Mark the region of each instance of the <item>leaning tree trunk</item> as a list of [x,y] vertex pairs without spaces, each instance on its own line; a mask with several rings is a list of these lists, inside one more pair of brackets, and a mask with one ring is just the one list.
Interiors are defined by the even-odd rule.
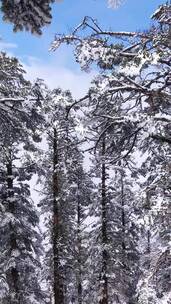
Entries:
[[108,286],[107,267],[107,251],[106,246],[108,241],[107,234],[107,210],[106,191],[106,170],[105,157],[106,147],[105,140],[105,136],[104,134],[102,145],[102,168],[101,183],[102,187],[101,198],[102,218],[102,249],[103,247],[102,256],[102,268],[101,275],[100,275],[102,283],[101,288],[101,298],[99,302],[99,304],[108,304]]
[[57,142],[58,142],[57,136],[57,132],[56,128],[54,128],[53,149],[53,256],[54,276],[54,304],[64,304],[64,303],[63,280],[60,268],[60,257],[59,252],[60,224],[59,203],[59,191],[58,170],[58,146]]
[[[7,275],[8,277],[8,281],[10,293],[9,298],[9,303],[14,304],[19,304],[21,303],[20,300],[18,281],[19,281],[19,274],[17,268],[14,266],[13,266]],[[7,164],[6,166],[7,168],[7,195],[9,203],[9,212],[14,215],[15,211],[15,202],[13,184],[13,175],[12,164],[12,160],[10,159]],[[10,224],[10,246],[11,252],[12,252],[17,249],[17,246],[16,233],[13,227],[11,221]],[[12,294],[12,298],[11,296]]]

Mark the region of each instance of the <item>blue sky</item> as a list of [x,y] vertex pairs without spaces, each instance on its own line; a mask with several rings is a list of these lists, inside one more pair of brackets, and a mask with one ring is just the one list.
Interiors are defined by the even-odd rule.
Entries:
[[87,89],[90,81],[94,74],[94,72],[87,74],[81,71],[79,67],[74,61],[71,48],[67,47],[63,47],[54,53],[48,51],[50,44],[53,39],[55,33],[60,33],[67,32],[80,22],[81,19],[86,15],[97,19],[102,26],[107,29],[134,31],[147,29],[151,22],[149,18],[150,16],[157,7],[165,1],[161,0],[125,0],[125,3],[116,10],[109,9],[107,6],[107,0],[64,0],[54,5],[52,10],[53,20],[51,24],[43,30],[43,35],[40,37],[34,36],[26,32],[22,33],[13,33],[11,24],[5,23],[1,20],[1,41],[0,45],[1,49],[5,49],[12,55],[19,57],[28,73],[28,78],[33,79],[40,77],[45,79],[50,87],[54,87],[63,86],[65,89],[68,88],[72,90],[75,96],[81,96]]

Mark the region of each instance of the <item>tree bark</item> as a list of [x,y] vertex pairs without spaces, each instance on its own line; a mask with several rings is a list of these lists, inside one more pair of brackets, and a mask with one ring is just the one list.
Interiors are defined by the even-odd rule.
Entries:
[[[8,276],[9,280],[9,284],[10,294],[14,294],[14,295],[11,299],[11,296],[9,296],[10,300],[9,300],[11,304],[17,303],[15,304],[20,304],[20,298],[18,282],[19,278],[19,274],[17,269],[15,266],[11,268],[9,273]],[[14,215],[15,211],[14,188],[13,190],[13,177],[12,160],[10,159],[7,164],[6,166],[7,170],[7,195],[9,202],[8,209],[9,207],[9,212]],[[10,223],[10,242],[11,252],[17,249],[17,244],[16,235],[13,227],[11,221]]]
[[[78,304],[82,304],[82,272],[81,268],[82,264],[82,253],[81,246],[82,248],[81,239],[81,207],[79,195],[77,197],[77,233],[78,251],[78,273],[77,286],[78,300]],[[79,180],[78,182],[78,191],[79,189]]]
[[101,182],[102,188],[101,197],[102,217],[102,249],[103,247],[102,254],[102,269],[101,273],[102,287],[102,293],[101,298],[99,302],[99,304],[108,304],[108,286],[107,267],[107,251],[106,246],[108,241],[107,234],[107,211],[106,192],[106,173],[105,154],[106,150],[105,135],[104,135],[102,143],[102,169]]
[[122,212],[121,216],[122,228],[122,248],[124,254],[126,248],[125,243],[125,215],[124,204],[125,206],[124,199],[124,187],[123,176],[121,172],[121,203],[122,209],[121,213]]
[[57,132],[56,128],[54,128],[53,149],[53,254],[54,274],[54,304],[64,304],[63,280],[60,268],[60,259],[59,246],[60,231],[60,227],[59,200],[59,185],[57,168],[58,164],[58,145]]
[[[148,217],[148,223],[147,238],[147,251],[149,255],[151,251],[151,239],[150,224],[150,214]],[[149,212],[151,208],[150,205],[150,193],[148,190],[146,193],[146,208]]]

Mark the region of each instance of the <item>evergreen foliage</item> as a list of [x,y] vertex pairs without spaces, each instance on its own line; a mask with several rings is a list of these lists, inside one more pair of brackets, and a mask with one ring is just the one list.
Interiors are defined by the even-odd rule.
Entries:
[[2,1],[1,9],[3,13],[3,17],[4,21],[8,21],[14,24],[14,31],[19,31],[23,30],[23,29],[31,32],[32,33],[40,35],[42,32],[41,28],[45,25],[49,24],[51,21],[52,16],[51,15],[51,9],[50,4],[55,1],[53,0],[44,1],[46,0],[37,1],[33,0],[26,1],[28,0],[8,0],[7,1],[2,0],[1,3]]
[[[9,57],[4,53],[0,53],[0,235],[0,302],[4,304],[139,304],[171,304],[170,281],[170,212],[171,182],[170,178],[171,110],[171,82],[170,5],[168,1],[154,13],[155,24],[147,32],[116,32],[104,30],[91,17],[85,17],[81,24],[69,35],[57,35],[51,47],[55,50],[63,43],[74,45],[76,60],[85,71],[95,62],[100,70],[99,75],[94,79],[86,96],[78,100],[73,100],[71,93],[60,89],[49,90],[43,80],[38,79],[33,84],[25,80],[23,68],[16,58]],[[35,5],[34,1],[17,1],[17,9],[14,14],[15,1],[2,1],[2,9],[7,19],[14,23],[16,30],[26,29],[39,33],[43,25],[50,22],[50,2],[40,1]],[[31,185],[36,175],[42,195],[40,202],[32,201]],[[40,211],[44,222],[43,226],[44,236],[43,247],[39,224]]]

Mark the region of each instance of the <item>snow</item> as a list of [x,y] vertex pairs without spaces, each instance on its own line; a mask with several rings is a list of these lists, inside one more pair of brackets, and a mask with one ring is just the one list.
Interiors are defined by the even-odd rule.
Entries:
[[[43,131],[44,140],[37,146],[42,148],[40,155],[33,157],[33,161],[42,168],[43,182],[39,189],[48,193],[43,193],[44,202],[42,204],[46,205],[45,214],[48,224],[48,228],[44,227],[45,233],[50,232],[44,243],[47,250],[51,249],[50,233],[52,202],[54,198],[52,188],[52,173],[59,173],[60,187],[61,194],[56,194],[56,203],[61,213],[58,243],[61,251],[60,264],[62,270],[68,271],[69,275],[65,274],[66,284],[71,290],[75,288],[75,278],[78,274],[78,267],[73,251],[77,253],[78,247],[75,241],[81,236],[83,240],[83,248],[86,253],[84,257],[86,266],[82,264],[85,286],[89,289],[88,282],[94,289],[93,282],[94,278],[104,284],[104,279],[100,277],[103,252],[106,251],[111,264],[106,275],[109,279],[115,279],[114,286],[122,304],[127,302],[124,297],[124,289],[129,281],[131,273],[126,271],[130,268],[138,282],[139,304],[168,304],[171,295],[166,293],[159,299],[156,295],[157,284],[153,279],[158,260],[158,255],[166,251],[166,242],[162,235],[166,225],[167,217],[167,205],[169,201],[168,195],[164,195],[170,188],[166,185],[169,148],[152,141],[152,136],[156,134],[164,135],[171,120],[170,116],[162,112],[162,104],[153,112],[150,96],[154,97],[154,102],[158,102],[158,96],[170,97],[169,88],[162,93],[159,89],[165,84],[163,79],[148,86],[154,76],[148,76],[147,72],[163,72],[157,67],[161,56],[156,52],[148,52],[140,51],[135,57],[141,64],[136,64],[134,60],[119,68],[114,71],[101,74],[94,82],[92,90],[90,108],[86,105],[78,110],[71,111],[74,122],[71,128],[74,136],[69,137],[67,132],[67,140],[71,140],[77,147],[77,140],[84,141],[74,153],[66,143],[64,130],[66,125],[66,111],[74,101],[67,93],[59,90],[58,94],[53,93],[48,103],[44,94],[45,102],[43,109],[46,120],[46,125]],[[36,215],[29,199],[23,195],[24,191],[21,195],[10,197],[4,201],[2,196],[0,220],[0,226],[3,231],[12,224],[17,231],[17,246],[22,245],[20,238],[26,240],[21,250],[5,248],[0,255],[3,259],[10,250],[10,254],[5,260],[5,267],[29,267],[36,270],[36,280],[38,258],[36,254],[36,241],[40,247],[40,242],[37,236],[39,229],[32,221]],[[112,60],[120,56],[120,51],[108,47],[101,41],[93,38],[90,42],[86,39],[78,46],[77,58],[83,68],[89,63],[93,62],[113,65]],[[75,180],[76,169],[82,155],[79,151],[80,147],[83,151],[91,147],[90,143],[94,144],[99,140],[95,155],[85,151],[83,159],[83,167],[88,173],[86,177],[91,176],[91,189],[87,186],[86,181],[80,173],[79,179],[86,184],[83,194],[78,188],[78,184]],[[58,136],[60,166],[51,171],[53,166],[53,130],[55,126]],[[2,98],[0,108],[10,115],[14,115],[10,106],[23,100],[18,99]],[[82,207],[83,216],[80,224],[76,223],[77,197],[82,194],[81,203],[86,199],[86,206]],[[105,165],[105,208],[107,220],[103,217],[101,169],[101,164]],[[17,212],[21,211],[22,216],[12,214],[6,210],[6,204],[16,202],[18,207]],[[120,246],[123,241],[128,243],[128,253],[137,255],[137,259],[128,260]],[[41,198],[33,194],[37,176],[33,175],[30,181],[32,195],[36,204]],[[101,235],[106,220],[109,233],[109,241],[105,243]],[[5,277],[0,278],[0,296],[8,290]],[[43,18],[44,22],[48,22],[48,18],[36,6],[35,11],[37,15],[35,20],[39,22],[39,17]],[[41,304],[37,300],[34,293],[30,292],[26,302],[30,304]],[[106,134],[106,147],[105,156],[101,156],[101,137]],[[34,105],[33,100],[25,99],[24,110],[31,111]],[[14,184],[17,190],[22,182],[16,182],[17,170],[14,174],[6,177],[14,180]],[[147,252],[147,235],[150,231],[150,248],[151,252]],[[109,4],[115,8],[122,2],[109,0]],[[138,134],[131,151],[131,142],[137,130]],[[27,243],[32,242],[30,252],[26,255]],[[138,277],[133,264],[141,270],[141,276]],[[117,136],[123,142],[123,146],[117,146]],[[115,161],[116,165],[111,165],[116,154],[120,155]],[[142,72],[143,66],[150,64],[150,68]],[[126,220],[124,225],[121,219],[123,212]],[[67,36],[66,42],[77,37]],[[125,262],[129,267],[123,266],[123,254]],[[106,154],[111,148],[113,154]],[[147,195],[150,199],[147,207]],[[144,262],[149,263],[148,270]],[[97,302],[98,290],[95,294]],[[54,43],[54,48],[60,46]],[[75,112],[79,114],[75,119]],[[106,125],[111,128],[105,130]],[[121,189],[121,175],[123,185]],[[21,1],[15,0],[18,5]],[[117,72],[123,75],[116,76]],[[78,135],[76,142],[73,139]],[[88,274],[91,280],[86,279]],[[109,130],[114,127],[114,132]],[[9,75],[1,73],[5,77]],[[67,145],[67,153],[64,152]]]
[[16,249],[12,251],[11,256],[15,258],[19,257],[20,255],[20,251],[17,249]]
[[108,0],[108,4],[110,8],[117,9],[122,3],[123,5],[124,0]]

